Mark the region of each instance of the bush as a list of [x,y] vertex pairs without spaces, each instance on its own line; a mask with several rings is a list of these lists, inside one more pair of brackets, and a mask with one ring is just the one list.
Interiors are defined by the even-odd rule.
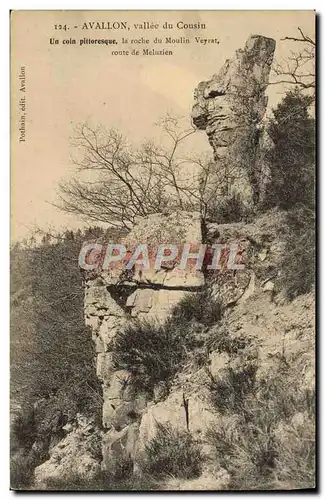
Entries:
[[205,341],[205,345],[208,352],[216,351],[220,353],[224,352],[230,355],[234,355],[238,354],[244,350],[242,349],[249,349],[252,345],[252,337],[249,337],[245,334],[241,334],[236,336],[232,336],[226,331],[222,328],[217,328],[219,329],[210,331]]
[[205,326],[210,326],[218,322],[221,318],[221,306],[219,302],[214,299],[207,288],[202,291],[184,296],[173,310],[172,315],[175,322],[191,322],[195,321],[204,325]]
[[295,350],[293,356],[282,354],[272,357],[274,361],[267,371],[257,376],[257,370],[259,365],[258,344],[252,336],[245,340],[241,335],[234,337],[225,331],[219,330],[209,341],[209,346],[220,352],[226,352],[230,358],[227,367],[220,372],[218,379],[211,377],[211,400],[216,409],[222,415],[217,426],[208,430],[207,439],[215,446],[217,457],[221,467],[226,469],[231,474],[231,482],[228,488],[237,490],[314,488],[315,472],[315,394],[311,389],[307,389],[300,383],[301,365],[300,361],[306,362],[306,350],[301,351],[302,361]]
[[309,116],[309,107],[312,101],[310,96],[303,95],[297,90],[287,92],[284,98],[273,111],[274,116],[270,121],[268,128],[268,133],[275,146],[266,153],[266,158],[270,171],[270,180],[267,186],[265,204],[267,208],[275,206],[285,210],[289,210],[302,203],[311,208],[314,206],[315,188],[315,120]]
[[32,453],[34,452],[20,452],[11,455],[10,464],[10,488],[16,490],[23,490],[30,489],[32,484],[33,478],[34,469],[38,464],[37,456]]
[[214,206],[210,208],[207,218],[211,221],[216,222],[222,224],[245,221],[251,217],[251,211],[248,206],[244,204],[241,198],[240,194],[235,193],[232,195],[224,198],[217,202]]
[[[299,387],[299,376],[293,372],[293,367],[280,360],[274,368],[274,372],[267,377],[256,379],[255,372],[245,369],[235,372],[227,370],[224,378],[214,389],[214,402],[218,410],[225,415],[217,428],[210,428],[207,437],[215,446],[220,466],[228,470],[231,476],[230,489],[240,490],[314,488],[315,470],[315,400],[310,392]],[[299,426],[293,423],[295,418],[302,420]]]
[[208,437],[215,447],[220,465],[229,471],[231,478],[230,489],[251,490],[251,489],[310,488],[314,487],[315,473],[315,439],[314,416],[306,417],[302,426],[298,429],[293,427],[291,420],[297,412],[297,402],[293,401],[289,415],[286,419],[281,409],[288,409],[288,402],[283,399],[284,394],[280,392],[269,399],[256,393],[247,397],[238,408],[233,417],[222,424],[219,429],[210,429]]
[[191,331],[185,324],[184,327],[178,325],[170,318],[164,323],[160,323],[156,321],[136,321],[127,325],[125,329],[117,334],[114,341],[113,361],[116,369],[126,368],[131,373],[133,385],[139,389],[148,390],[152,390],[155,384],[160,381],[168,381],[176,372],[179,368],[186,355],[186,347],[190,347],[193,341]]
[[168,382],[180,368],[190,352],[199,346],[200,342],[196,334],[198,329],[194,322],[207,326],[215,323],[221,319],[221,309],[219,303],[212,299],[208,291],[204,291],[186,295],[173,310],[171,316],[163,323],[157,321],[137,320],[128,324],[124,330],[119,332],[114,339],[113,362],[116,369],[126,369],[131,372],[133,385],[140,390],[152,390],[155,384],[161,381]]
[[236,370],[232,368],[227,368],[221,380],[216,380],[211,387],[212,391],[212,402],[221,413],[223,413],[227,411],[233,413],[238,411],[238,409],[242,407],[246,397],[254,388],[256,379],[257,365],[254,363],[248,363],[243,368]]
[[178,478],[182,478],[186,479],[198,477],[200,474],[203,457],[198,444],[194,440],[189,432],[176,430],[167,424],[165,425],[158,423],[156,436],[145,446],[145,457],[140,465],[142,470],[146,473],[151,475],[155,478],[159,478],[171,475]]
[[[61,439],[64,433],[62,427],[78,413],[89,415],[96,415],[97,421],[101,421],[102,400],[100,383],[97,377],[94,358],[95,350],[91,337],[90,329],[85,327],[83,313],[84,290],[81,275],[77,265],[79,251],[85,235],[69,231],[52,239],[50,235],[45,236],[42,243],[37,245],[35,241],[29,245],[15,245],[11,250],[11,397],[13,408],[22,407],[22,414],[13,421],[11,431],[12,474],[18,484],[26,482],[17,475],[28,476],[30,467],[38,465],[46,457],[49,446]],[[39,452],[30,459],[29,453],[35,440]],[[18,460],[22,461],[21,467],[16,465]]]
[[315,463],[316,459],[315,438],[315,422],[313,417],[309,417],[304,420],[302,426],[295,428],[291,425],[283,426],[281,439],[278,439],[275,444],[276,450],[276,457],[275,464],[276,468],[277,488],[288,488],[288,486],[292,488],[306,489],[315,487]]
[[22,410],[15,418],[12,423],[11,428],[11,438],[10,443],[12,452],[18,451],[19,449],[27,451],[30,449],[36,438],[37,434],[37,429],[35,419],[34,410],[30,408]]
[[288,230],[286,240],[285,251],[281,267],[281,274],[280,285],[285,291],[288,298],[292,300],[299,295],[306,293],[312,290],[315,282],[316,267],[315,256],[315,217],[313,211],[306,208],[301,208],[293,212],[289,212],[287,218]]

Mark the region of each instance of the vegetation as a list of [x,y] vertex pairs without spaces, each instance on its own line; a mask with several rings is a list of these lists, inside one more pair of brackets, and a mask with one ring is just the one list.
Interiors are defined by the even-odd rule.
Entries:
[[251,209],[246,205],[243,202],[240,195],[236,193],[232,194],[232,195],[216,201],[213,205],[211,202],[207,216],[207,218],[218,223],[223,224],[235,222],[247,222],[252,216]]
[[191,323],[196,322],[206,326],[210,326],[218,322],[221,318],[221,308],[220,303],[213,298],[209,289],[206,286],[202,291],[185,295],[174,308],[172,315],[174,323]]
[[[219,464],[231,474],[230,489],[313,488],[315,473],[315,401],[311,391],[299,385],[300,374],[294,358],[279,357],[268,372],[261,375],[257,341],[219,329],[211,336],[207,330],[220,321],[222,313],[220,303],[212,298],[209,287],[182,299],[165,322],[134,320],[115,336],[113,348],[113,361],[117,369],[126,369],[131,373],[134,389],[153,392],[154,386],[163,380],[168,387],[175,375],[194,358],[201,367],[210,351],[216,351],[229,356],[229,362],[218,378],[210,377],[211,403],[220,415],[220,425],[209,430],[208,439],[215,447]],[[68,231],[62,235],[45,235],[41,244],[15,245],[11,251],[11,387],[14,415],[11,426],[11,484],[13,488],[31,488],[34,468],[48,457],[48,449],[63,437],[63,426],[79,413],[95,416],[100,426],[102,397],[94,362],[95,353],[90,331],[84,326],[83,307],[84,291],[77,261],[82,242],[87,239],[110,236],[98,228],[93,228],[85,233]],[[194,130],[181,131],[176,120],[169,118],[162,124],[172,143],[166,150],[147,143],[135,152],[116,131],[100,131],[81,126],[76,142],[83,156],[76,160],[80,176],[62,187],[62,205],[64,210],[116,225],[118,229],[130,227],[136,216],[176,209],[201,210],[204,217],[211,218],[221,224],[243,221],[252,216],[238,195],[228,196],[215,203],[214,188],[208,183],[214,164],[193,159],[202,169],[198,191],[193,187],[197,179],[187,184],[182,177],[180,165],[184,162],[179,149]],[[286,241],[279,282],[290,300],[313,289],[315,272],[314,155],[314,120],[309,114],[310,98],[296,90],[287,93],[275,110],[268,129],[275,146],[267,154],[270,176],[264,210],[276,207],[287,214]],[[146,445],[141,465],[143,477],[135,477],[131,460],[121,461],[114,474],[102,473],[91,481],[78,476],[51,481],[49,488],[60,490],[150,490],[158,488],[158,481],[168,476],[188,479],[200,476],[203,456],[199,445],[189,432],[176,430],[167,425],[157,424],[157,435]],[[84,181],[81,173],[90,171],[96,176],[95,181]],[[133,172],[140,164],[140,174]]]
[[216,408],[223,416],[218,427],[209,429],[208,439],[215,446],[220,466],[226,469],[231,475],[230,489],[238,490],[308,488],[313,488],[315,480],[315,396],[307,389],[303,389],[300,385],[298,369],[295,364],[295,359],[282,356],[272,366],[266,375],[256,377],[257,370],[261,363],[257,356],[252,356],[251,344],[249,348],[243,347],[240,351],[233,349],[236,354],[231,357],[231,368],[226,368],[217,380],[213,380],[211,387],[212,401]]
[[133,379],[133,385],[139,389],[148,390],[152,390],[155,384],[160,381],[168,382],[179,368],[180,364],[184,359],[186,355],[186,348],[190,348],[193,343],[192,331],[186,324],[182,326],[177,324],[171,319],[164,323],[160,323],[152,321],[136,321],[130,324],[115,336],[113,358],[116,368],[125,368],[131,372]]
[[[60,185],[61,199],[60,208],[67,212],[85,216],[92,221],[101,221],[117,227],[131,228],[136,216],[144,216],[155,213],[172,213],[176,210],[200,210],[200,204],[203,199],[203,194],[199,188],[198,176],[194,172],[194,167],[202,164],[202,159],[193,157],[189,159],[184,157],[183,146],[196,131],[188,122],[184,126],[180,119],[168,115],[160,121],[160,133],[163,145],[156,144],[152,141],[143,143],[139,148],[132,147],[125,137],[114,129],[108,130],[102,127],[94,128],[87,124],[77,127],[72,145],[76,150],[74,162],[77,170],[74,178]],[[209,159],[203,162],[205,167],[211,163]]]
[[172,476],[186,479],[198,477],[200,475],[202,462],[203,457],[199,446],[188,431],[182,431],[174,429],[170,426],[157,423],[157,431],[155,437],[145,446],[145,457],[141,465],[142,470],[156,479],[168,476]]
[[275,64],[274,68],[274,72],[277,77],[275,83],[293,87],[299,89],[300,92],[305,93],[313,99],[314,101],[316,97],[316,43],[315,36],[311,37],[298,26],[296,37],[286,37],[281,40],[286,41],[295,42],[296,48],[291,53],[290,58],[280,63]]
[[208,326],[216,323],[221,317],[221,311],[219,303],[214,300],[207,289],[200,292],[186,295],[173,310],[171,315],[165,322],[138,320],[128,324],[125,329],[119,332],[114,340],[113,360],[117,369],[126,368],[133,376],[133,385],[140,389],[152,390],[155,384],[161,381],[168,382],[188,357],[188,353],[193,351],[199,344],[194,333],[202,326]]
[[[11,393],[13,420],[11,428],[12,487],[25,481],[27,486],[30,479],[28,475],[36,465],[46,458],[49,444],[63,437],[62,427],[79,412],[97,417],[100,423],[102,402],[101,389],[96,373],[94,359],[94,348],[89,329],[84,326],[83,309],[84,294],[81,275],[77,265],[81,242],[100,233],[97,227],[85,234],[69,232],[53,237],[45,235],[41,244],[19,245],[14,246],[11,251]],[[31,452],[31,446],[37,440],[40,449],[37,453]]]
[[289,210],[298,205],[313,208],[315,193],[314,181],[315,167],[315,120],[309,116],[309,109],[311,102],[311,98],[302,94],[297,90],[287,92],[284,98],[273,111],[273,116],[267,129],[275,147],[268,152],[267,157],[270,170],[270,181],[267,187],[267,196],[266,203],[270,206],[277,206],[282,209]]
[[109,477],[103,472],[91,480],[76,475],[72,477],[68,477],[52,480],[48,482],[48,488],[53,491],[153,491],[159,489],[159,485],[153,477],[148,475],[142,475],[139,477],[132,474],[124,476],[123,478],[116,479]]
[[287,234],[285,244],[284,256],[282,261],[281,272],[280,286],[284,289],[287,296],[291,300],[302,294],[309,292],[314,288],[316,270],[315,241],[315,214],[311,209],[304,207],[297,210],[289,212],[287,218]]

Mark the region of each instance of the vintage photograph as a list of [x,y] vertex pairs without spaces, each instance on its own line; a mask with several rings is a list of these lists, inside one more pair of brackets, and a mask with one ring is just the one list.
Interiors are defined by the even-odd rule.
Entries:
[[10,398],[10,486],[11,490],[72,491],[261,491],[312,490],[316,488],[315,297],[315,187],[316,11],[34,11],[12,10],[11,15],[11,97]]

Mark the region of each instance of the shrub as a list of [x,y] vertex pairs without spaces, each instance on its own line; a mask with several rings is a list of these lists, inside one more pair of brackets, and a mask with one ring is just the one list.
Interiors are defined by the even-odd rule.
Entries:
[[[69,231],[54,238],[49,235],[44,236],[42,243],[37,245],[35,241],[28,246],[17,244],[11,250],[11,395],[13,406],[23,407],[22,414],[12,423],[11,434],[11,452],[13,457],[19,452],[22,461],[26,460],[25,468],[29,469],[30,463],[27,452],[35,441],[43,455],[36,458],[43,461],[48,451],[48,446],[61,438],[63,433],[62,427],[79,412],[88,415],[96,414],[97,420],[101,420],[102,399],[100,382],[96,376],[94,357],[95,351],[89,329],[84,326],[83,308],[84,292],[81,274],[77,265],[78,254],[84,238],[81,232],[73,233]],[[15,457],[12,466],[18,472],[12,472],[15,477],[19,471]]]
[[219,411],[223,413],[227,411],[232,413],[236,412],[242,407],[246,397],[254,388],[256,379],[257,365],[254,363],[248,363],[244,367],[237,370],[231,368],[226,368],[224,375],[221,379],[214,381],[212,388],[212,399],[213,403]]
[[10,485],[11,489],[18,490],[23,490],[30,489],[32,484],[33,478],[33,473],[35,468],[38,464],[37,456],[30,452],[20,452],[11,455],[10,464]]
[[210,331],[208,336],[205,341],[205,345],[208,352],[216,351],[220,353],[224,352],[230,355],[235,355],[239,353],[244,349],[248,349],[252,344],[252,338],[244,334],[233,336],[229,335],[229,333],[222,328],[217,328],[219,329]]
[[232,195],[224,198],[217,202],[214,206],[210,208],[207,218],[212,221],[222,224],[245,221],[252,215],[249,207],[243,203],[240,194],[235,193]]
[[172,315],[175,322],[191,322],[195,321],[204,325],[205,326],[210,326],[218,322],[221,318],[221,304],[213,298],[208,288],[206,288],[202,291],[184,296],[173,310]]
[[[315,401],[311,393],[298,387],[298,376],[293,373],[293,368],[280,362],[273,372],[268,378],[245,382],[242,389],[238,390],[241,377],[226,375],[223,388],[214,400],[218,409],[222,408],[225,415],[218,428],[211,428],[206,436],[214,444],[221,467],[227,469],[231,476],[230,489],[242,490],[265,489],[279,489],[314,488],[315,466],[315,431],[314,427]],[[303,420],[299,426],[293,424],[293,419],[297,416]]]
[[16,451],[20,449],[25,450],[29,450],[35,440],[37,435],[37,431],[35,419],[34,410],[30,408],[25,408],[16,416],[11,425],[11,441],[10,441],[12,452]]
[[156,321],[141,321],[137,320],[127,325],[125,329],[117,334],[114,341],[113,362],[117,369],[123,368],[129,370],[133,379],[133,384],[139,389],[152,390],[155,384],[160,381],[168,381],[176,372],[186,355],[186,346],[189,347],[193,342],[191,330],[185,326],[178,325],[170,318],[164,323],[160,323]]
[[155,478],[159,478],[170,475],[176,477],[185,479],[199,477],[201,470],[201,465],[203,457],[199,446],[194,440],[189,432],[177,430],[173,429],[170,425],[164,424],[157,423],[157,432],[154,438],[145,446],[145,457],[140,465],[142,470],[146,473],[151,475]]
[[276,468],[277,488],[286,488],[290,486],[293,488],[305,489],[315,487],[315,463],[316,459],[315,438],[315,422],[313,417],[309,417],[304,420],[303,425],[295,429],[291,424],[282,428],[281,438],[277,440],[275,444],[276,450],[276,459],[275,464]]
[[307,293],[312,289],[315,282],[315,275],[316,271],[315,264],[315,219],[313,211],[305,208],[301,208],[293,212],[289,212],[287,218],[288,230],[286,240],[285,251],[281,266],[282,276],[280,280],[280,284],[284,289],[288,298],[292,300],[299,295]]
[[315,120],[309,116],[309,107],[312,101],[310,96],[303,95],[297,90],[287,92],[283,99],[273,111],[274,116],[270,121],[267,132],[275,145],[266,152],[266,158],[270,171],[270,179],[267,186],[265,203],[267,207],[275,206],[287,210],[298,206],[302,203],[310,207],[314,207],[315,185]]
[[221,467],[226,469],[230,473],[231,481],[229,485],[229,489],[240,490],[271,489],[271,483],[270,476],[274,467],[276,452],[274,444],[273,432],[270,430],[265,433],[263,428],[254,427],[253,425],[245,425],[240,419],[236,419],[234,428],[230,424],[221,426],[220,429],[213,429],[208,433],[208,437],[215,446],[219,463]]
[[197,337],[197,327],[193,322],[197,322],[204,326],[213,324],[220,320],[221,316],[220,304],[212,299],[208,290],[186,295],[173,310],[171,316],[163,323],[157,321],[137,320],[127,325],[125,329],[119,332],[114,339],[113,361],[116,369],[126,368],[131,373],[134,386],[141,390],[152,390],[155,384],[160,381],[168,381],[179,369],[189,354],[199,347],[200,341]]

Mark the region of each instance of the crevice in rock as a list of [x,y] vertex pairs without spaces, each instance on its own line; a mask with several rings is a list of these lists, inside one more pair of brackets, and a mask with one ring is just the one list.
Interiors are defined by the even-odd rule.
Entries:
[[225,91],[221,91],[213,90],[209,92],[209,98],[213,98],[221,96],[223,96],[227,93]]
[[[187,291],[191,292],[195,291],[199,291],[203,289],[205,285],[191,285],[193,286],[183,285],[185,286],[179,285],[175,286],[171,285],[167,285],[159,283],[149,282],[142,282],[135,280],[132,281],[121,283],[118,285],[108,285],[107,289],[111,294],[113,298],[117,301],[113,293],[116,293],[117,295],[121,295],[121,289],[128,290],[128,296],[132,294],[137,288],[144,289],[165,290],[182,291]],[[116,291],[112,293],[112,288]]]

